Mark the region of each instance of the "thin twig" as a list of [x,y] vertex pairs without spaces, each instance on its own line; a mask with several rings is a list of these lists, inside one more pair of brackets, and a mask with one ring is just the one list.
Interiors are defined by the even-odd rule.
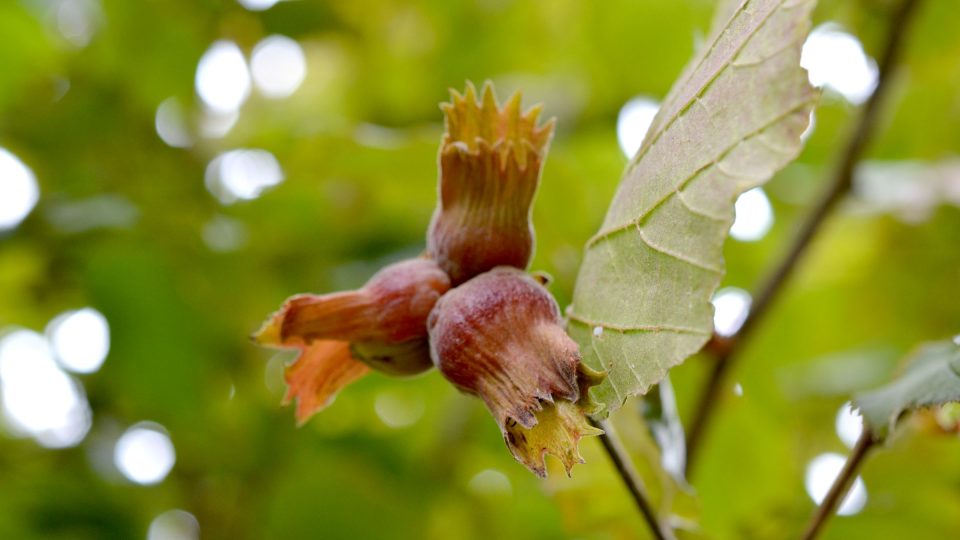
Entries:
[[609,422],[605,420],[591,420],[592,424],[604,432],[600,437],[603,446],[614,465],[619,475],[630,492],[637,506],[648,525],[653,537],[658,540],[666,540],[674,537],[668,528],[662,526],[648,499],[644,485],[625,448]]
[[829,491],[812,518],[803,536],[803,540],[813,540],[822,529],[828,519],[834,512],[845,496],[857,474],[859,467],[867,454],[876,442],[871,431],[865,427],[839,475],[834,481]]
[[763,283],[755,296],[749,313],[738,332],[733,336],[724,338],[715,336],[706,349],[714,358],[712,369],[702,391],[691,422],[687,439],[687,470],[689,476],[712,412],[717,408],[719,394],[726,376],[746,338],[762,319],[797,266],[800,259],[832,210],[851,188],[854,171],[874,133],[879,111],[896,69],[909,20],[920,0],[903,0],[891,16],[890,29],[880,62],[878,82],[875,91],[866,103],[858,122],[834,170],[826,189],[801,226],[786,254]]

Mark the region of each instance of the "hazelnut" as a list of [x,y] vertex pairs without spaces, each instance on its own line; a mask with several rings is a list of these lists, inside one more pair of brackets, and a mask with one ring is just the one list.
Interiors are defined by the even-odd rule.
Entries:
[[553,120],[538,128],[537,121],[542,107],[536,106],[522,114],[520,107],[520,94],[514,94],[501,108],[498,104],[491,84],[483,87],[482,98],[478,101],[474,87],[468,84],[464,96],[452,91],[452,101],[441,106],[445,115],[446,130],[439,152],[440,175],[438,205],[428,230],[427,251],[450,276],[453,285],[457,285],[481,273],[501,265],[525,269],[533,253],[534,235],[530,217],[531,207],[554,126]]
[[303,294],[291,297],[268,319],[253,337],[261,345],[300,349],[301,355],[287,370],[287,378],[290,388],[287,400],[297,397],[299,402],[297,416],[302,420],[322,408],[339,389],[367,372],[366,366],[391,375],[411,375],[432,368],[427,337],[426,320],[435,303],[450,287],[449,277],[432,261],[422,257],[387,266],[376,274],[359,290],[321,295]]
[[558,306],[548,291],[533,277],[515,268],[499,267],[474,278],[446,293],[433,309],[428,320],[431,356],[442,375],[463,391],[481,398],[499,425],[507,446],[518,461],[540,476],[545,476],[544,456],[549,452],[562,461],[568,473],[574,464],[583,461],[576,448],[582,436],[600,434],[599,430],[590,425],[585,415],[595,410],[587,392],[589,387],[599,382],[601,376],[580,363],[579,346],[564,332]]

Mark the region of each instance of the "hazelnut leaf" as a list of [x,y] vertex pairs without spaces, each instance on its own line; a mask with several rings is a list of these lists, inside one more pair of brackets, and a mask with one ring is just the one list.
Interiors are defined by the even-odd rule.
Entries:
[[724,273],[722,254],[724,239],[732,223],[734,202],[740,193],[763,183],[800,153],[801,137],[819,93],[811,87],[799,62],[802,43],[808,32],[814,0],[744,0],[733,10],[723,7],[707,40],[672,88],[623,178],[599,232],[588,241],[569,313],[569,331],[581,347],[585,363],[608,374],[606,381],[592,390],[609,411],[617,408],[630,396],[643,394],[672,368],[700,349],[712,335],[712,297]]
[[896,421],[903,412],[942,404],[960,400],[960,342],[946,341],[924,344],[913,356],[902,375],[894,381],[880,388],[859,394],[854,397],[853,403],[860,411],[866,424],[878,438],[885,438]]

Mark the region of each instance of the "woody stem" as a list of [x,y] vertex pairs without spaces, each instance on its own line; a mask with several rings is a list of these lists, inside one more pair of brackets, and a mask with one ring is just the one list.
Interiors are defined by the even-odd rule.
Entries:
[[592,424],[603,431],[600,437],[603,446],[614,465],[623,482],[630,492],[639,510],[647,524],[653,537],[658,540],[674,539],[671,529],[661,524],[648,498],[645,487],[626,450],[610,422],[606,420],[591,419]]

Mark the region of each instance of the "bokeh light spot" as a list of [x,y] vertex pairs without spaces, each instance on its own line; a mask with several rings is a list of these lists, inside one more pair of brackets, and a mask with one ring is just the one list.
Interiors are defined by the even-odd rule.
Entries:
[[147,540],[197,540],[200,536],[200,528],[199,523],[195,516],[183,510],[175,509],[163,513],[157,516],[151,523],[148,530]]
[[260,149],[238,149],[221,154],[210,162],[206,170],[205,180],[208,190],[223,204],[231,204],[240,200],[251,200],[260,196],[267,188],[275,186],[283,181],[284,177],[283,171],[278,161],[270,152]]
[[247,9],[253,11],[263,11],[268,9],[272,7],[277,4],[279,0],[237,0],[241,5]]
[[254,82],[259,90],[264,96],[276,99],[288,97],[296,91],[304,80],[306,73],[306,59],[302,47],[294,40],[288,37],[280,35],[272,35],[263,39],[254,47],[251,57],[251,70]]
[[861,434],[863,429],[863,421],[861,416],[853,410],[851,402],[846,402],[841,407],[836,415],[835,424],[835,428],[838,436],[847,447],[852,449],[855,445]]
[[756,187],[741,194],[735,202],[735,220],[730,230],[730,236],[737,240],[747,242],[760,240],[768,233],[774,222],[773,210],[769,200],[762,188]]
[[119,438],[114,448],[114,461],[117,468],[126,478],[135,483],[146,485],[159,483],[168,475],[175,462],[175,452],[174,447],[169,437],[161,426],[151,423],[144,422],[131,427]]
[[48,325],[47,332],[57,358],[63,367],[76,373],[94,373],[100,368],[107,356],[110,346],[110,338],[109,325],[105,317],[98,311],[92,308],[84,308],[79,310],[64,313],[53,319]]
[[854,36],[842,30],[840,26],[834,23],[826,23],[815,28],[810,34],[803,45],[801,57],[801,66],[808,70],[809,79],[811,84],[818,87],[825,86],[839,93],[850,103],[860,104],[870,97],[877,86],[878,76],[878,69],[874,60],[867,56],[859,40]]
[[99,26],[103,16],[99,3],[95,0],[61,0],[56,8],[56,21],[58,30],[65,40],[75,47],[81,48],[87,46]]
[[165,100],[158,106],[155,117],[155,128],[160,138],[169,146],[180,148],[189,147],[192,143],[192,138],[188,130],[184,110],[176,98],[171,97]]
[[235,219],[224,216],[216,216],[203,225],[202,236],[205,243],[211,251],[222,253],[235,251],[241,248],[246,244],[248,237],[247,229],[243,222]]
[[424,415],[425,405],[422,399],[394,391],[384,391],[377,396],[374,404],[375,412],[382,422],[389,427],[397,429],[408,427],[414,424]]
[[473,476],[468,483],[468,487],[471,492],[480,495],[508,495],[512,494],[512,485],[508,477],[501,471],[494,469],[485,469]]
[[15,330],[0,339],[0,390],[2,397],[4,415],[11,431],[16,435],[31,436],[41,445],[50,448],[62,448],[76,445],[83,440],[90,428],[92,415],[81,385],[59,369],[55,362],[47,339],[41,334],[28,330]]
[[209,110],[206,110],[200,119],[199,126],[199,131],[202,136],[209,139],[221,138],[227,135],[236,124],[240,116],[238,111],[233,111],[226,113],[220,113]]
[[225,40],[220,40],[213,43],[201,58],[198,64],[195,83],[197,93],[206,106],[216,113],[225,114],[237,111],[248,98],[250,91],[250,76],[243,53],[235,43]]
[[[816,457],[808,464],[805,475],[805,487],[808,494],[817,506],[821,504],[829,491],[831,486],[842,470],[846,460],[842,455],[834,453],[825,453]],[[842,516],[853,515],[861,511],[867,502],[867,492],[862,478],[857,476],[847,494],[839,506],[837,514]]]
[[718,335],[726,337],[735,334],[740,328],[748,315],[752,299],[750,294],[745,290],[734,287],[726,287],[717,292],[712,302],[714,306],[714,330]]
[[640,147],[659,109],[660,103],[648,97],[640,96],[630,100],[620,110],[617,123],[617,131],[618,141],[623,152],[628,158],[632,158]]
[[14,155],[0,146],[0,230],[11,229],[19,225],[33,209],[39,198],[39,188],[33,172]]

